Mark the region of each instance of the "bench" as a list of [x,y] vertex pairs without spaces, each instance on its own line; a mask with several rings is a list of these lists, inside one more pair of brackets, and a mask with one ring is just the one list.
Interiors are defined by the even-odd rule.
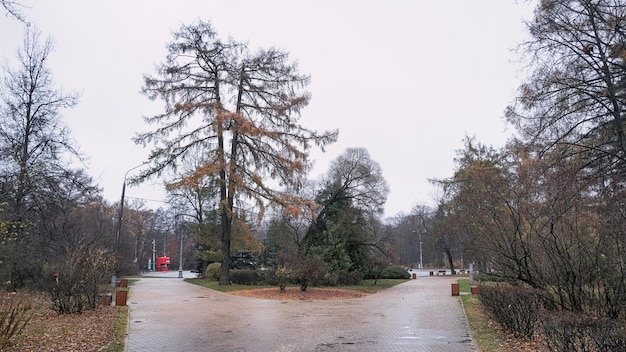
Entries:
[[440,275],[441,274],[445,276],[446,274],[446,270],[439,270],[437,273],[437,275]]

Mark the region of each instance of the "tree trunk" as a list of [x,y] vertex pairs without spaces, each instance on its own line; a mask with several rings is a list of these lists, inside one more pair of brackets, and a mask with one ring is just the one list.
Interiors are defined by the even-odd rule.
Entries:
[[230,237],[232,222],[232,218],[229,214],[229,210],[223,208],[221,212],[222,234],[221,238],[222,260],[220,274],[219,285],[230,285],[230,273],[229,271],[231,262],[230,257],[230,244],[231,240]]
[[452,275],[456,274],[456,270],[455,269],[452,255],[450,250],[448,249],[445,250],[445,251],[448,261],[451,272]]

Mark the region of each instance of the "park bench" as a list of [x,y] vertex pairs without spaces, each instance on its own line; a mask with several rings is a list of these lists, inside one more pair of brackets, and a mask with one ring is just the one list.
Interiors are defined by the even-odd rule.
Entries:
[[437,275],[440,275],[441,274],[445,276],[446,274],[446,270],[439,270],[437,273]]

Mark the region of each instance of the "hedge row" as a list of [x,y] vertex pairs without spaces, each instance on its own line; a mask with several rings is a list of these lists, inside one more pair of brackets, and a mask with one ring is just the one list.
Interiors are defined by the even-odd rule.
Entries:
[[543,334],[549,351],[568,352],[590,352],[619,351],[626,352],[626,329],[623,322],[606,318],[591,317],[586,315],[554,310],[554,306],[551,302],[551,298],[545,291],[524,287],[505,285],[498,285],[494,286],[482,285],[480,299],[486,309],[490,314],[503,328],[517,336],[527,339],[533,339],[539,333]]
[[539,318],[546,299],[543,291],[530,288],[511,286],[489,286],[485,285],[481,287],[480,300],[494,319],[499,322],[502,327],[516,335],[528,339],[532,339],[539,322]]
[[[273,270],[262,270],[234,269],[230,271],[230,278],[232,283],[247,285],[273,285],[278,286],[282,284],[301,284],[300,279],[302,272],[286,270],[283,270],[279,273]],[[360,284],[365,277],[364,273],[358,272],[335,272],[331,273],[325,272],[321,272],[314,275],[309,275],[309,278],[315,276],[311,283],[313,286],[319,286],[355,285]],[[410,278],[410,274],[404,269],[397,267],[391,267],[383,270],[379,278],[382,279],[406,279]],[[220,272],[220,263],[212,263],[207,268],[205,272],[205,278],[212,280],[218,280]]]

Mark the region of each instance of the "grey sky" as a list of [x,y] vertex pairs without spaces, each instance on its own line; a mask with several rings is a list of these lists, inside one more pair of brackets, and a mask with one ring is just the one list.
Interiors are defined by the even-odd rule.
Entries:
[[[522,19],[531,16],[534,2],[517,3],[511,0],[300,1],[212,1],[22,0],[29,8],[24,14],[45,34],[52,37],[56,46],[49,63],[56,83],[66,91],[72,90],[83,92],[79,105],[63,114],[75,140],[88,157],[88,170],[104,190],[104,197],[112,202],[119,201],[124,173],[144,161],[149,151],[129,140],[136,132],[149,129],[140,117],[160,111],[160,103],[153,103],[139,93],[144,73],[153,73],[154,64],[163,61],[172,31],[197,19],[210,20],[222,38],[230,36],[240,41],[248,41],[251,47],[278,47],[288,52],[299,63],[300,71],[311,75],[312,102],[303,112],[302,125],[319,130],[340,129],[339,140],[324,153],[314,152],[316,166],[310,178],[316,178],[328,169],[328,163],[349,147],[364,147],[381,166],[390,189],[385,216],[409,212],[416,203],[433,204],[434,190],[427,178],[445,178],[453,174],[455,150],[462,148],[462,140],[466,134],[488,144],[501,146],[512,132],[504,129],[503,110],[512,101],[519,82],[517,56],[512,51],[526,36]],[[23,38],[23,25],[11,18],[0,16],[0,59],[11,64]],[[163,200],[163,193],[158,182],[126,189],[129,197]],[[148,207],[159,207],[161,202],[147,202]]]

